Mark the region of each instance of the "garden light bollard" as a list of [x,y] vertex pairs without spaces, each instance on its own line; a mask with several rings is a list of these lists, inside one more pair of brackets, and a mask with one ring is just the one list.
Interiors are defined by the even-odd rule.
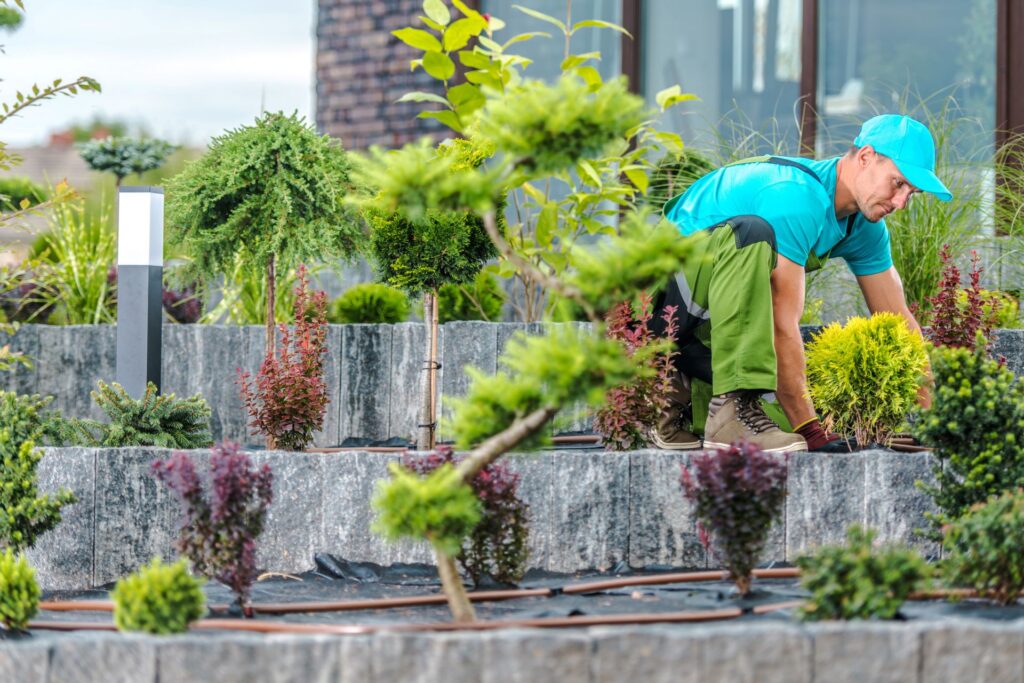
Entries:
[[148,382],[154,383],[159,390],[161,377],[162,325],[162,263],[164,198],[163,188],[146,186],[125,186],[119,188],[117,204],[118,226],[118,250],[117,273],[118,279],[116,369],[116,381],[122,385],[129,395],[137,398],[143,396]]

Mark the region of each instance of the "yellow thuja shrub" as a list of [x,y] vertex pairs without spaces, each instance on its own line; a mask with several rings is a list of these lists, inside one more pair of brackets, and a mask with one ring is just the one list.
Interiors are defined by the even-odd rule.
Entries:
[[903,316],[891,313],[879,313],[870,318],[854,317],[844,326],[834,323],[824,328],[807,346],[806,357],[810,398],[821,413],[825,428],[854,436],[858,445],[863,446],[873,442],[884,443],[888,436],[902,424],[908,411],[915,405],[918,389],[928,366],[927,344],[919,333],[910,330]]

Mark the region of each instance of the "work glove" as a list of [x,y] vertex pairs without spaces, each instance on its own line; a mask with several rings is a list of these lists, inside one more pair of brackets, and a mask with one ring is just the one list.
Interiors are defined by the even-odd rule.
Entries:
[[843,453],[850,452],[849,444],[840,435],[825,431],[818,418],[814,418],[795,428],[795,432],[801,435],[807,441],[808,452],[831,453]]

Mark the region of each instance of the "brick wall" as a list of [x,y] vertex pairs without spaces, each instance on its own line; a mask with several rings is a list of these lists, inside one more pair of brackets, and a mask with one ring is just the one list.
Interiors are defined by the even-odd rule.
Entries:
[[422,71],[410,72],[409,63],[419,53],[392,36],[391,31],[411,25],[422,12],[420,0],[319,0],[317,21],[316,92],[316,123],[320,131],[341,139],[346,149],[364,149],[373,143],[392,148],[426,135],[446,130],[435,121],[414,118],[423,106],[412,103],[394,104],[404,93],[415,90],[440,92],[440,84]]

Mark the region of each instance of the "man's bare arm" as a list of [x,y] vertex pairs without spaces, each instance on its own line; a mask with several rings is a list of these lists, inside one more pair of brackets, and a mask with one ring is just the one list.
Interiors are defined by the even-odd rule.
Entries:
[[790,423],[795,426],[800,425],[815,417],[814,408],[809,399],[806,384],[806,371],[804,351],[799,322],[803,311],[805,291],[805,274],[804,267],[780,255],[771,277],[774,324],[774,335],[778,372],[778,384],[776,395]]

